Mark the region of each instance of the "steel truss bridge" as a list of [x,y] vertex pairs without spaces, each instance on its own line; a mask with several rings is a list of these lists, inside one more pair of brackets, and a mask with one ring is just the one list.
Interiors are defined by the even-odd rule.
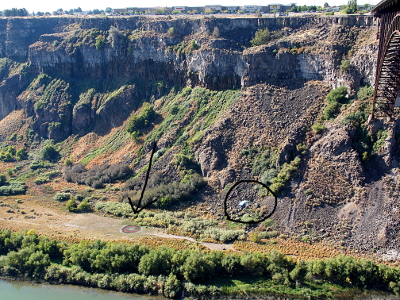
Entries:
[[376,117],[387,117],[389,121],[392,121],[395,108],[396,100],[398,96],[400,87],[400,0],[383,0],[372,11],[373,15],[378,18],[379,22],[378,36],[379,40],[378,58],[375,81],[374,95],[371,115],[370,116],[370,122]]

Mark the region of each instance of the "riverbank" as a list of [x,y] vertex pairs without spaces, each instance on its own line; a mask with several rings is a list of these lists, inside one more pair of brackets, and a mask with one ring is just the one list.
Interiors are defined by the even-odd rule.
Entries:
[[78,243],[68,243],[37,235],[33,230],[21,233],[2,230],[0,234],[0,274],[9,278],[23,278],[51,283],[76,285],[130,293],[162,295],[168,298],[180,297],[182,293],[193,298],[244,297],[280,297],[300,299],[306,298],[319,299],[348,299],[349,294],[353,298],[365,298],[375,290],[387,294],[391,292],[400,294],[400,269],[385,265],[378,265],[371,261],[342,255],[324,260],[314,260],[306,261],[298,260],[275,251],[264,253],[241,253],[229,251],[212,251],[197,247],[180,250],[163,245],[150,247],[136,243],[132,244],[100,241],[82,241]]

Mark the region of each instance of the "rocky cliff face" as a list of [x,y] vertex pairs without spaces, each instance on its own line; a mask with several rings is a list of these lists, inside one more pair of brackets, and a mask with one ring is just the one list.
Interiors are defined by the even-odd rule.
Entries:
[[[350,87],[352,94],[361,85],[372,84],[376,51],[376,43],[367,39],[375,29],[371,17],[343,18],[236,18],[229,19],[189,18],[177,19],[133,17],[129,18],[17,18],[0,20],[0,55],[25,64],[30,76],[43,73],[55,77],[64,76],[71,80],[90,79],[103,86],[117,78],[133,82],[141,81],[147,83],[162,81],[169,85],[200,86],[215,90],[243,88],[262,83],[275,82],[285,79],[308,80],[321,80],[333,87],[344,85]],[[3,76],[3,85],[14,85],[13,92],[2,91],[0,118],[4,118],[14,108],[27,106],[22,98],[16,99],[27,83],[17,77]],[[71,106],[65,112],[69,124],[64,124],[63,135],[49,133],[47,128],[40,131],[43,136],[63,139],[70,134],[84,131],[75,126],[89,116],[80,116],[81,108],[72,106],[78,102],[78,96],[70,94]],[[263,47],[245,49],[256,30],[268,27],[274,38]],[[49,122],[34,110],[27,110],[36,120],[37,128],[45,128]],[[340,64],[347,56],[351,63],[350,67],[344,71],[339,69]],[[91,111],[91,120],[97,120]],[[101,106],[92,108],[101,111]],[[136,94],[137,100],[143,96]],[[128,106],[127,113],[133,108]],[[364,38],[364,43],[357,41]]]
[[[42,138],[60,142],[66,155],[90,165],[95,157],[96,163],[111,162],[128,162],[139,173],[146,164],[154,141],[158,139],[157,160],[153,168],[178,180],[184,178],[181,168],[185,163],[195,165],[207,180],[209,189],[202,197],[216,216],[223,216],[222,206],[224,189],[238,180],[255,178],[267,181],[280,177],[279,172],[295,161],[297,170],[284,185],[278,208],[274,217],[281,231],[315,240],[326,238],[350,247],[366,250],[377,249],[383,253],[396,248],[398,223],[396,200],[398,196],[398,145],[397,125],[379,122],[367,140],[366,129],[354,121],[364,118],[368,104],[362,100],[344,104],[332,120],[321,120],[328,90],[344,85],[349,88],[349,96],[354,96],[359,89],[373,83],[377,50],[376,27],[371,17],[305,18],[150,18],[146,17],[90,18],[26,18],[0,19],[0,126],[0,137],[3,142],[13,132],[24,134],[29,126],[38,141]],[[139,114],[143,101],[151,102],[159,116],[135,143],[126,131],[126,121],[133,112]],[[269,28],[271,39],[261,46],[249,47],[256,30]],[[13,111],[22,109],[26,119],[10,123]],[[324,123],[324,129],[315,131],[309,129],[317,122]]]

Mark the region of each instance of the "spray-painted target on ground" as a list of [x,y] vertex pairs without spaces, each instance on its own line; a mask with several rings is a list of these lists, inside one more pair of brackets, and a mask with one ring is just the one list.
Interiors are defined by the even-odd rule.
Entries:
[[129,225],[122,227],[121,230],[122,233],[134,233],[140,231],[140,227],[132,225]]
[[226,195],[224,203],[224,212],[228,220],[241,223],[254,224],[264,221],[268,218],[275,212],[277,204],[277,197],[268,186],[263,183],[256,180],[240,180],[231,187]]

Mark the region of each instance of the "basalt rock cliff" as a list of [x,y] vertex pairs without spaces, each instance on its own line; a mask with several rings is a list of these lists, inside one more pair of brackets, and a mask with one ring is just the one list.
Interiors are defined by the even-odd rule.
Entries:
[[[274,216],[281,232],[313,239],[328,239],[356,249],[397,253],[399,221],[396,201],[399,195],[397,121],[391,124],[379,120],[370,131],[370,145],[361,139],[368,131],[348,116],[362,110],[365,115],[369,108],[368,100],[357,100],[356,92],[373,84],[377,56],[376,24],[371,16],[332,17],[221,18],[192,17],[17,18],[0,19],[0,137],[4,145],[23,145],[33,153],[50,139],[59,145],[62,156],[90,166],[103,163],[129,163],[138,174],[147,164],[154,140],[158,141],[157,160],[152,167],[177,180],[183,176],[176,161],[179,155],[192,159],[208,183],[207,191],[199,196],[217,216],[223,217],[222,196],[226,187],[241,179],[269,177],[267,168],[254,172],[263,163],[260,156],[272,158],[275,172],[295,161],[297,170],[284,185],[280,195],[278,208]],[[135,140],[125,131],[130,115],[139,113],[144,101],[151,102],[159,117]],[[331,119],[323,120],[322,116],[329,90],[342,86],[348,87],[348,97],[356,99],[345,104]],[[269,39],[259,46],[251,46],[256,31],[269,28]],[[310,129],[316,123],[323,126],[321,130]],[[10,138],[14,132],[22,138]]]

